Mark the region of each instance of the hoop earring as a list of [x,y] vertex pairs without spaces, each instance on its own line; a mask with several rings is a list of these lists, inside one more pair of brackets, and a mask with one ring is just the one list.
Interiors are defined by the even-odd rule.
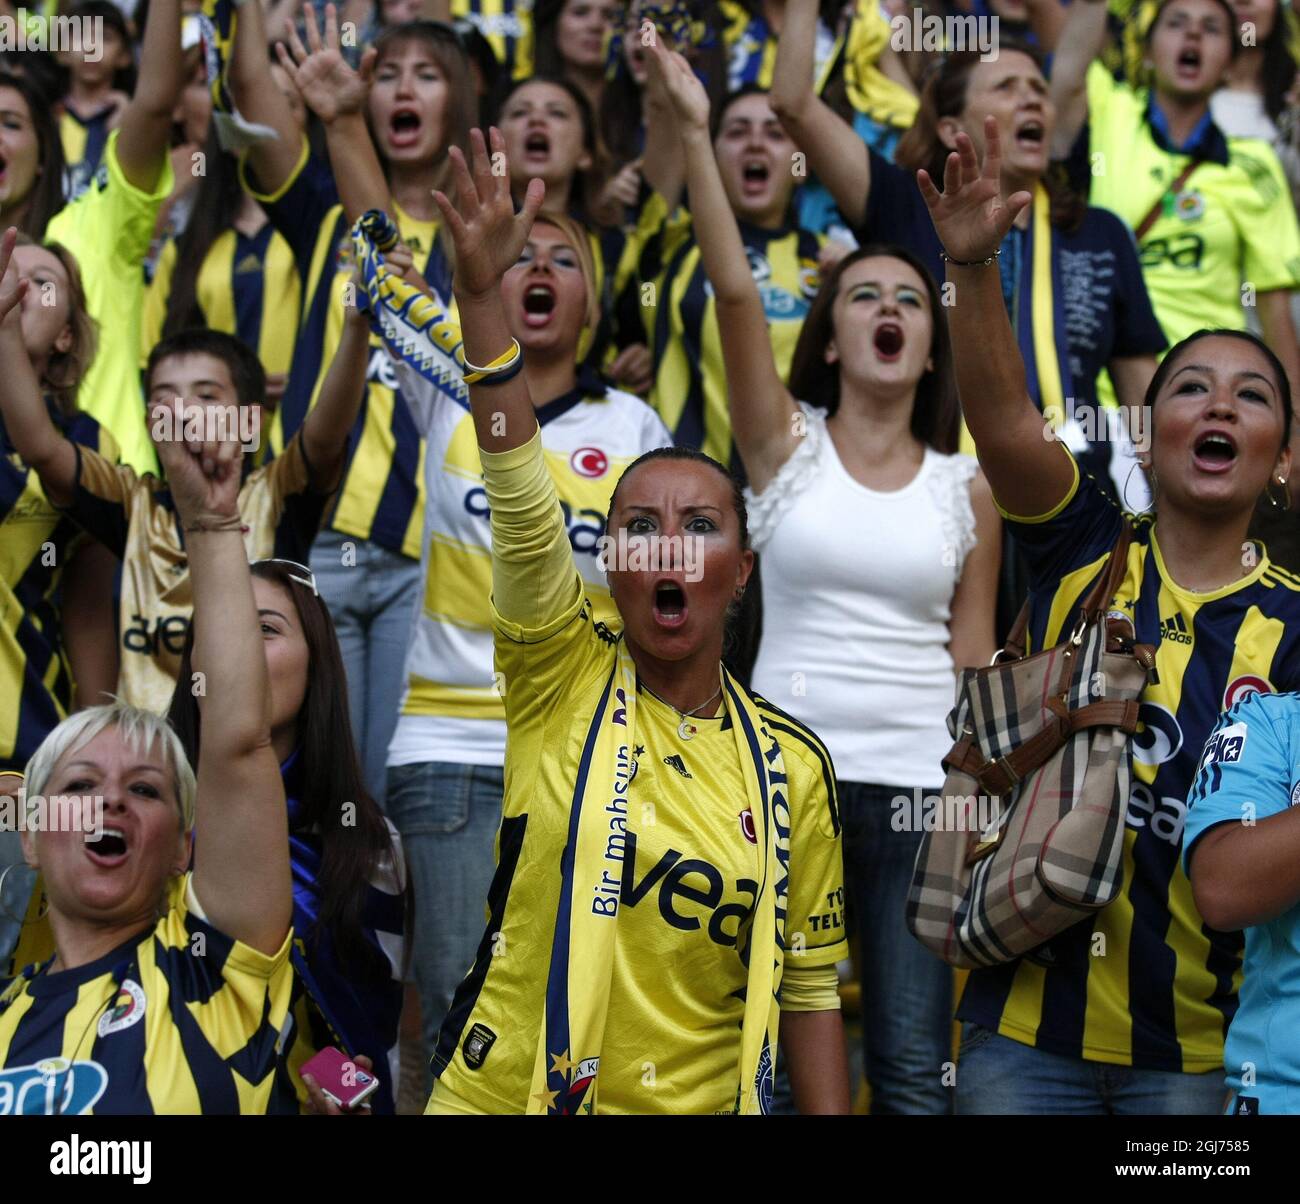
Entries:
[[1121,493],[1121,501],[1124,511],[1135,514],[1144,514],[1151,513],[1154,509],[1156,481],[1154,469],[1150,470],[1150,479],[1149,490],[1151,497],[1151,503],[1142,511],[1135,510],[1127,501],[1127,491],[1134,471],[1142,467],[1141,462],[1135,460],[1126,476]]
[[[5,866],[0,872],[0,916],[24,926],[29,922],[25,916],[17,916],[8,910],[3,901],[3,892],[5,879],[11,870],[26,863],[19,862]],[[33,921],[38,921],[45,918],[49,911],[48,899],[42,893],[41,909]]]
[[1286,479],[1279,477],[1276,483],[1281,487],[1282,501],[1278,501],[1271,488],[1273,481],[1265,487],[1264,495],[1267,499],[1271,509],[1282,512],[1290,511],[1291,505],[1290,491],[1286,487]]

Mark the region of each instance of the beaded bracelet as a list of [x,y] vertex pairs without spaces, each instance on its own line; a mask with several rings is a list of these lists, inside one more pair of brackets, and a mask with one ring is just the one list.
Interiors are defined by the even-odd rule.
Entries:
[[941,259],[946,263],[950,263],[956,266],[965,267],[988,266],[994,263],[1000,255],[1000,247],[994,251],[993,255],[985,259],[977,261],[963,261],[957,260],[948,255],[946,251],[940,250]]

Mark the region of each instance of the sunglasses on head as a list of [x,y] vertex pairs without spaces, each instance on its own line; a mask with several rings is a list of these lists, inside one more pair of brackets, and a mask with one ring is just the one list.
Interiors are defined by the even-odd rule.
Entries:
[[316,597],[320,597],[313,571],[307,566],[293,560],[282,558],[265,558],[250,563],[250,567],[254,568],[264,565],[281,565],[290,570],[288,576],[290,580],[309,588]]

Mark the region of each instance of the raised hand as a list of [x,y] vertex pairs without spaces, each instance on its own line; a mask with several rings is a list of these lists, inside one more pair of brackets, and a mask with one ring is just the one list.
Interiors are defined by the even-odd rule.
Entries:
[[29,282],[20,278],[16,267],[10,264],[18,233],[16,228],[10,226],[0,240],[0,320],[6,328],[19,328],[21,320],[21,303],[29,287]]
[[661,88],[678,120],[687,128],[708,129],[710,108],[707,92],[683,55],[666,47],[662,38],[655,37],[649,47],[648,69],[657,89]]
[[990,116],[985,119],[986,153],[982,171],[970,137],[964,133],[957,134],[957,149],[947,157],[944,174],[944,191],[940,193],[924,168],[917,172],[917,181],[942,245],[951,259],[966,262],[982,261],[994,255],[1018,215],[1031,201],[1031,193],[1021,191],[1003,200],[1000,181],[1000,139],[996,119]]
[[[600,210],[617,205],[623,207],[635,206],[640,194],[642,161],[638,159],[625,165],[607,181],[602,189],[596,208]],[[620,224],[616,221],[610,224]]]
[[[155,429],[160,429],[171,438],[155,438],[154,443],[172,495],[185,527],[189,527],[202,515],[229,517],[237,516],[243,451],[237,432],[229,432],[229,425],[199,420],[217,417],[202,405],[177,398],[151,406],[150,420]],[[227,431],[236,437],[226,439],[207,439],[205,435]],[[169,416],[162,413],[170,408]]]
[[367,49],[360,63],[360,72],[354,71],[341,54],[337,10],[333,4],[326,5],[324,42],[318,28],[313,7],[309,1],[303,7],[308,47],[304,47],[294,26],[289,26],[289,49],[282,43],[276,43],[277,55],[282,66],[302,96],[305,104],[327,125],[340,116],[360,112],[364,105],[376,55],[374,48]]
[[452,237],[456,256],[453,285],[456,296],[465,299],[481,298],[495,292],[505,272],[518,261],[545,196],[544,182],[535,178],[530,181],[521,212],[514,211],[503,137],[495,127],[490,129],[491,159],[481,129],[471,130],[472,172],[459,148],[449,149],[458,197],[455,206],[441,190],[433,194]]

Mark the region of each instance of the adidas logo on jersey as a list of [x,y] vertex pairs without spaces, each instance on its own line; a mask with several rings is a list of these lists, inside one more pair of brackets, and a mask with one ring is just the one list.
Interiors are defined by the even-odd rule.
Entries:
[[235,267],[234,274],[251,274],[261,272],[261,264],[256,255],[249,253],[242,258]]
[[693,775],[686,769],[683,759],[680,754],[672,754],[663,759],[665,764],[673,768],[682,776],[688,779],[692,779]]
[[1160,631],[1161,639],[1189,645],[1193,642],[1192,637],[1187,631],[1186,624],[1180,612],[1172,616],[1161,620]]

